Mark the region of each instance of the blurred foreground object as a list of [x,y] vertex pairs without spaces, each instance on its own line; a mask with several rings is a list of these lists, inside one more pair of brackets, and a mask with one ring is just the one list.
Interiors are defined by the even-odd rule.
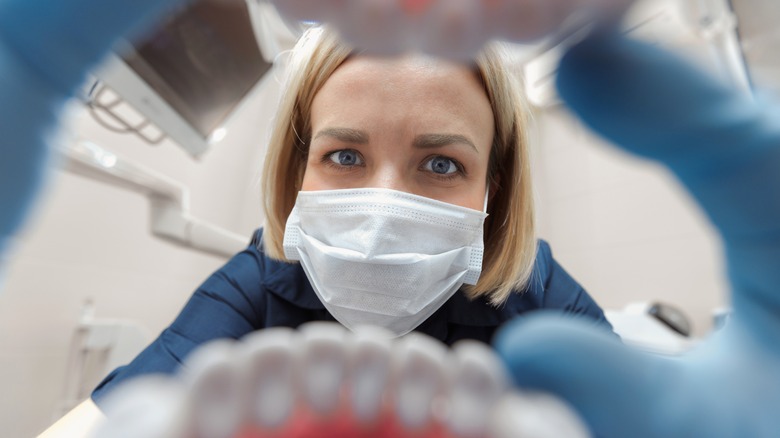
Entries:
[[449,437],[522,438],[585,437],[589,434],[580,421],[563,403],[551,396],[538,393],[519,393],[509,389],[506,371],[489,346],[473,341],[461,341],[450,350],[438,341],[420,334],[414,334],[392,341],[390,333],[373,327],[351,333],[336,323],[318,323],[303,325],[299,331],[278,328],[255,332],[239,342],[217,341],[200,348],[189,357],[179,375],[173,377],[153,376],[140,378],[117,389],[105,402],[107,420],[94,436],[100,438],[137,437],[159,438],[368,437]]
[[672,356],[681,354],[693,347],[698,340],[691,338],[691,323],[683,311],[676,307],[661,303],[653,302],[634,302],[619,310],[606,310],[605,315],[624,344],[652,353]]
[[395,54],[414,49],[449,58],[467,59],[474,55],[486,41],[496,38],[517,42],[529,42],[554,34],[564,35],[573,30],[594,22],[610,22],[619,17],[634,0],[346,0],[273,0],[279,11],[290,19],[334,23],[345,38],[361,47],[380,54]]
[[101,61],[119,37],[138,33],[181,2],[175,1],[141,0],[130,2],[111,0],[82,0],[60,1],[38,0],[5,0],[0,3],[0,130],[3,134],[0,144],[0,252],[5,252],[13,237],[29,213],[34,196],[42,185],[50,155],[50,148],[64,104],[84,81],[87,70]]
[[780,286],[780,196],[780,108],[698,68],[661,48],[607,32],[592,35],[565,54],[558,71],[558,89],[565,104],[598,134],[629,151],[666,165],[698,202],[723,238],[733,311],[724,327],[680,356],[666,357],[640,352],[608,338],[580,322],[547,315],[535,315],[507,325],[497,337],[496,345],[519,386],[562,395],[585,418],[595,435],[609,437],[776,437],[780,424],[776,406],[780,406]]

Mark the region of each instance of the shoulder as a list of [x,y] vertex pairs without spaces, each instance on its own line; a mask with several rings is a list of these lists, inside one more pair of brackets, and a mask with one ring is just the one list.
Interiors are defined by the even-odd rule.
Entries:
[[532,278],[528,288],[544,295],[543,303],[543,307],[561,307],[567,310],[571,310],[572,303],[576,302],[585,291],[583,287],[563,268],[553,256],[552,250],[548,242],[540,239],[538,242],[538,248]]
[[516,291],[510,297],[515,299],[520,296],[524,296],[529,295],[539,297],[544,294],[551,276],[554,274],[555,266],[555,261],[552,255],[552,251],[549,243],[541,239],[537,239],[537,249],[533,269],[530,277],[524,288]]
[[260,295],[268,298],[279,299],[296,308],[312,310],[320,310],[325,308],[316,295],[305,273],[299,263],[294,263],[273,259],[267,256],[263,248],[262,228],[255,232],[251,241],[246,249],[234,257],[234,265],[229,270],[234,281],[240,281],[244,287],[251,287]]
[[553,270],[553,263],[554,261],[551,248],[547,241],[540,239],[537,242],[537,251],[532,276],[532,280],[541,281],[543,286],[547,281]]
[[514,295],[509,299],[518,302],[523,301],[526,307],[533,305],[538,309],[547,309],[560,311],[566,314],[582,315],[591,318],[600,324],[608,326],[601,308],[590,295],[555,259],[549,243],[540,239],[538,242],[536,259],[532,275],[524,291]]
[[278,280],[278,277],[287,277],[299,275],[295,269],[290,269],[295,265],[272,259],[265,254],[262,247],[262,227],[254,232],[248,246],[234,256],[224,265],[207,279],[201,289],[208,289],[213,286],[222,286],[226,283],[238,289],[245,291],[259,290],[269,281]]
[[545,307],[545,297],[549,280],[553,270],[553,265],[554,261],[550,247],[546,241],[539,239],[537,242],[537,250],[532,273],[523,289],[515,290],[508,298],[504,306],[507,309],[512,313],[516,314]]

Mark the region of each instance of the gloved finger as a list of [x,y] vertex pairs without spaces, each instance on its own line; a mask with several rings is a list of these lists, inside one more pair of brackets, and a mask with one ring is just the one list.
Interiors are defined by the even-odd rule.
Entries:
[[730,275],[734,291],[733,304],[736,314],[770,339],[780,337],[780,324],[775,322],[780,311],[780,198],[775,192],[780,185],[780,110],[755,101],[750,95],[735,89],[677,57],[653,46],[610,34],[592,36],[569,51],[561,62],[558,79],[559,92],[566,103],[594,130],[618,145],[636,153],[659,160],[670,167],[696,198],[724,237]]
[[[83,74],[104,56],[119,37],[138,32],[178,6],[185,4],[188,0],[80,0],[58,1],[36,0],[2,0],[0,4],[0,38],[28,63],[50,82],[57,85],[63,92],[69,92],[83,81]],[[29,23],[36,23],[35,29],[28,28]]]
[[[10,49],[0,40],[0,123],[0,132],[4,133],[0,143],[0,254],[4,255],[11,244],[10,239],[19,228],[31,208],[33,195],[37,193],[41,186],[46,167],[48,154],[39,129],[39,124],[43,122],[50,126],[54,124],[58,106],[51,105],[51,90],[48,84],[36,79],[36,72],[23,63],[18,62],[15,52]],[[25,103],[22,105],[10,105],[15,102]],[[0,272],[0,284],[3,276]]]
[[68,96],[81,84],[87,71],[106,53],[119,37],[135,30],[182,1],[178,0],[74,0],[64,1],[36,0],[1,0],[0,5],[0,112],[0,132],[4,133],[0,145],[0,219],[0,252],[4,251],[10,237],[18,228],[31,208],[33,196],[41,187],[47,166],[48,144],[61,109]]
[[671,361],[630,350],[612,336],[580,320],[564,319],[550,315],[541,315],[516,320],[501,329],[494,342],[496,349],[507,365],[517,385],[521,387],[552,392],[570,403],[583,417],[597,436],[616,437],[638,436],[636,430],[643,430],[642,436],[662,436],[658,422],[647,414],[664,403],[664,395],[672,384],[676,370],[675,364]]

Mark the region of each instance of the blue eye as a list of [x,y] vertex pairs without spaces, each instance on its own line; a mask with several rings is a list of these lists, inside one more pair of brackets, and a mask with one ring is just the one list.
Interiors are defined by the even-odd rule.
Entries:
[[427,170],[440,175],[448,175],[453,173],[458,172],[458,168],[454,161],[448,158],[442,156],[438,156],[429,160],[425,165],[426,170]]
[[363,163],[362,159],[356,150],[340,150],[332,153],[328,155],[328,159],[332,162],[338,165],[343,166],[349,166],[362,165]]

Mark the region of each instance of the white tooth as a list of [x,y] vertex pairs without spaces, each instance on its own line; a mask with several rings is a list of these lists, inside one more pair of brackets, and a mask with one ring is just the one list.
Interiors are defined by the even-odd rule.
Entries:
[[491,348],[485,344],[475,341],[459,341],[453,348],[454,362],[451,367],[451,378],[449,386],[449,409],[447,423],[451,431],[457,436],[469,437],[483,435],[489,416],[495,403],[507,389],[508,380],[505,368]]
[[589,438],[590,435],[586,426],[574,411],[560,399],[547,394],[537,393],[530,394],[526,393],[522,394],[510,392],[501,399],[494,408],[488,422],[488,437],[493,438]]
[[106,418],[90,437],[96,438],[182,438],[186,436],[187,413],[185,399],[186,392],[178,380],[161,376],[145,376],[130,381],[121,385],[106,398],[100,406]]
[[333,323],[313,322],[300,326],[302,348],[301,375],[303,386],[302,390],[305,398],[314,412],[324,415],[332,414],[338,408],[342,385],[345,377],[347,356],[347,332],[341,325]]
[[249,414],[254,421],[255,425],[263,429],[275,429],[284,424],[290,416],[294,408],[296,392],[293,386],[293,377],[295,365],[295,347],[296,339],[294,331],[284,328],[274,328],[258,331],[244,338],[241,348],[242,363],[245,386],[248,391],[247,395]]
[[194,434],[199,438],[228,438],[234,436],[241,426],[244,417],[243,388],[234,341],[218,340],[205,345],[194,351],[186,361],[182,375],[189,388]]
[[381,409],[384,390],[388,380],[391,360],[392,333],[383,329],[371,327],[356,329],[351,345],[350,388],[350,401],[353,412],[358,421],[365,424],[373,422],[377,419]]
[[403,338],[398,344],[395,354],[397,359],[394,364],[395,386],[394,403],[397,415],[403,425],[409,429],[419,429],[425,427],[432,420],[432,407],[435,400],[441,393],[445,382],[445,364],[447,356],[447,349],[443,344],[432,338],[417,333],[413,333]]

